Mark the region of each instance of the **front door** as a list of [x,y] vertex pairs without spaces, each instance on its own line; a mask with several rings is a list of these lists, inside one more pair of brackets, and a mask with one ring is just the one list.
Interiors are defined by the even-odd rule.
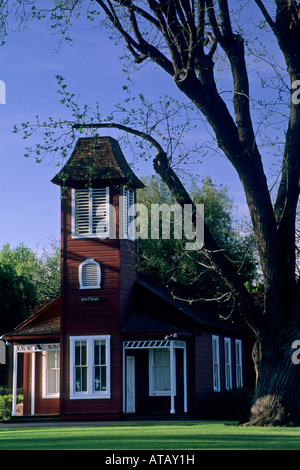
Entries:
[[126,413],[135,413],[135,357],[133,356],[126,356]]

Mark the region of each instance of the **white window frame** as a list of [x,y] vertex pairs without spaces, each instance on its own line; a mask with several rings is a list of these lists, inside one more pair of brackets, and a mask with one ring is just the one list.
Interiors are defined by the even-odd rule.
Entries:
[[[170,379],[170,389],[168,390],[156,390],[155,388],[154,373],[154,351],[166,351],[165,349],[157,348],[152,348],[154,349],[149,349],[149,396],[171,396],[171,390],[172,386],[171,384],[172,380],[171,375],[171,357],[170,355],[170,359],[169,371],[168,371]],[[175,350],[173,350],[174,366],[174,371],[176,371],[176,357]],[[176,396],[176,382],[175,377],[173,377],[174,391],[174,396]],[[171,355],[171,350],[170,348],[167,349],[169,353]]]
[[[109,200],[109,187],[106,188],[72,189],[72,238],[76,239],[81,238],[97,238],[104,239],[109,238],[109,218],[110,216],[109,211],[110,207]],[[88,216],[89,232],[84,234],[80,234],[76,233],[76,201],[75,203],[76,193],[85,192],[89,194],[89,206],[88,210],[89,212]],[[94,231],[93,226],[93,203],[94,199],[93,194],[93,190],[97,191],[99,189],[105,189],[105,211],[106,215],[105,226],[105,232],[99,231],[98,230]],[[102,209],[100,205],[96,210],[96,212]]]
[[135,218],[135,191],[129,188],[123,187],[123,196],[122,200],[123,204],[122,211],[123,209],[123,238],[130,240],[135,240],[136,225]]
[[[100,289],[101,287],[101,268],[99,263],[93,259],[86,259],[86,260],[79,264],[79,281],[80,289]],[[98,277],[96,285],[83,285],[83,267],[87,265],[93,265],[97,267],[97,273]]]
[[225,386],[226,390],[232,389],[232,365],[231,344],[231,339],[225,336],[224,341],[224,352],[225,372]]
[[[235,342],[235,352],[236,372],[236,387],[238,388],[242,388],[243,386],[243,366],[242,347],[242,340],[240,339],[236,339]],[[238,380],[238,375],[239,377],[238,370],[240,367],[240,379],[241,383],[239,385]],[[240,359],[240,364],[238,361],[238,356]]]
[[[220,357],[219,340],[219,336],[213,335],[212,336],[212,361],[213,371],[212,369],[213,377],[213,389],[216,393],[220,391]],[[214,357],[214,343],[216,347],[216,349],[215,347],[217,357]]]
[[[93,336],[87,335],[89,336],[70,336],[70,399],[111,399],[111,365],[110,342],[110,335],[101,335]],[[76,392],[74,381],[75,376],[74,372],[75,362],[75,341],[86,341],[87,345],[87,391]],[[94,342],[99,340],[102,341],[106,341],[106,391],[94,391]]]
[[58,355],[57,362],[58,360],[58,366],[56,369],[58,374],[58,383],[60,383],[60,351],[58,350],[51,350],[53,351],[48,350],[43,352],[42,355],[42,398],[59,398],[60,394],[59,391],[56,393],[49,393],[48,390],[48,354],[51,353]]

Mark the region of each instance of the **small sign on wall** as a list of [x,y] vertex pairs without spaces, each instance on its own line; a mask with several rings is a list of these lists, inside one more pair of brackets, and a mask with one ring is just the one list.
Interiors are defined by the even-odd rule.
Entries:
[[0,341],[0,365],[2,364],[6,364],[6,347],[4,342],[2,341]]
[[93,296],[88,296],[86,297],[81,297],[81,302],[96,302],[100,300],[99,297]]

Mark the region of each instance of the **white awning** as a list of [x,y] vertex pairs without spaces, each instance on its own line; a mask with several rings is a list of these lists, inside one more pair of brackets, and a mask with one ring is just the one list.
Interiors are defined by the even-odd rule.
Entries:
[[24,353],[29,353],[45,351],[59,351],[60,349],[60,343],[45,343],[43,344],[35,344],[17,345],[16,348],[17,352]]
[[171,340],[167,339],[169,340],[145,340],[127,341],[123,342],[123,345],[124,349],[143,349],[164,348],[170,348],[171,342],[174,348],[184,348],[185,346],[185,342],[183,341]]

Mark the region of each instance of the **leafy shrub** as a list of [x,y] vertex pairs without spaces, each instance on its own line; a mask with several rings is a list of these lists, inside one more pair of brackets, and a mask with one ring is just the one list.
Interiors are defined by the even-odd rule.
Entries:
[[[0,396],[0,419],[6,420],[10,418],[12,410],[12,406],[13,394],[8,394],[10,395],[6,395]],[[17,395],[17,404],[21,403],[23,400],[23,395],[18,394],[20,395]]]

